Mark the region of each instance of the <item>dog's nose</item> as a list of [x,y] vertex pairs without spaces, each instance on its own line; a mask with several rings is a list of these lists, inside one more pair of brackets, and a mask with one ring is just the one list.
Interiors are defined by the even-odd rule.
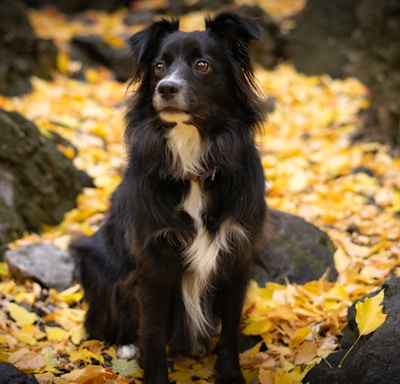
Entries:
[[159,94],[162,98],[166,100],[170,100],[172,98],[177,94],[180,92],[181,87],[179,83],[172,81],[165,81],[158,84],[157,90]]

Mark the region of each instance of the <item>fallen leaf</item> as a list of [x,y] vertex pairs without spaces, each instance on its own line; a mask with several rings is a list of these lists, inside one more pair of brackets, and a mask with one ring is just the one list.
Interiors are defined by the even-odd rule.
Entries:
[[46,366],[54,368],[56,367],[58,363],[55,351],[51,348],[49,347],[42,350],[44,361],[45,359]]
[[19,292],[15,295],[14,299],[16,303],[21,303],[23,302],[31,306],[35,303],[36,299],[35,294],[32,292]]
[[100,366],[91,365],[81,369],[77,369],[70,372],[61,376],[62,379],[78,384],[87,384],[92,382],[91,379],[95,383],[105,382],[99,380],[111,379],[114,377],[113,373],[104,368]]
[[306,337],[311,334],[312,330],[308,327],[304,327],[296,329],[294,337],[291,340],[289,346],[292,348],[298,345],[303,342]]
[[248,318],[242,332],[245,335],[259,335],[269,331],[271,329],[273,325],[271,321],[267,318],[264,316],[257,316],[255,315]]
[[22,331],[14,331],[10,334],[22,343],[32,346],[37,344],[37,340],[31,333],[27,333]]
[[387,315],[383,313],[383,307],[382,303],[384,298],[384,290],[381,290],[378,294],[370,298],[366,298],[363,302],[361,301],[357,302],[355,307],[356,309],[356,314],[355,318],[358,328],[360,336],[366,335],[374,331],[378,328],[386,321]]
[[382,303],[384,298],[384,290],[382,289],[379,293],[374,296],[370,298],[366,298],[362,301],[357,302],[355,306],[356,312],[355,319],[358,327],[359,335],[352,345],[343,357],[338,366],[340,368],[341,368],[345,360],[354,347],[358,342],[362,336],[368,335],[369,333],[373,332],[381,326],[385,322],[387,315],[382,312],[383,307]]
[[136,360],[118,359],[113,359],[112,362],[112,368],[114,372],[124,376],[132,375],[137,371],[141,370],[140,366]]
[[10,315],[15,321],[18,326],[31,325],[35,323],[38,319],[37,315],[34,313],[27,310],[23,307],[17,304],[10,302],[8,305],[8,310]]
[[70,352],[69,357],[71,362],[81,361],[86,362],[90,362],[92,358],[93,359],[100,362],[102,364],[104,364],[104,357],[100,354],[95,353],[85,348],[80,348],[79,350]]
[[45,366],[46,362],[41,354],[33,351],[31,351],[25,348],[10,356],[8,361],[14,365],[23,372],[28,373],[33,372],[39,370]]
[[297,352],[294,360],[294,364],[296,365],[300,365],[305,364],[310,362],[317,356],[318,352],[318,348],[315,342],[307,341],[306,341],[300,345],[297,349]]
[[275,382],[273,373],[269,370],[268,370],[261,368],[259,371],[258,379],[259,379],[260,384],[274,384]]
[[68,339],[69,335],[69,333],[65,330],[59,327],[52,327],[46,326],[45,329],[48,341],[62,341]]
[[75,327],[70,330],[70,337],[73,344],[78,345],[85,339],[87,338],[87,335],[86,330],[83,324],[81,324]]

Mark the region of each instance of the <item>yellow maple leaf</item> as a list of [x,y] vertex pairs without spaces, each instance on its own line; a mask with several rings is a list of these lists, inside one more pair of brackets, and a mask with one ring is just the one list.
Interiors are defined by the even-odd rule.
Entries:
[[269,331],[272,328],[273,324],[272,322],[264,317],[260,316],[252,316],[248,318],[248,319],[245,326],[241,332],[245,335],[260,335],[264,333]]
[[382,303],[384,296],[384,292],[382,289],[378,294],[371,298],[366,298],[363,302],[359,301],[355,306],[356,310],[356,314],[355,318],[358,328],[360,336],[366,335],[374,331],[378,328],[386,321],[387,315],[382,312]]
[[11,302],[11,303],[8,304],[8,309],[10,316],[14,319],[18,326],[30,325],[34,324],[37,320],[38,318],[36,314],[32,312],[30,312],[23,307],[17,304]]
[[98,361],[102,364],[104,364],[104,357],[100,354],[95,353],[83,348],[80,348],[80,349],[76,351],[71,351],[69,354],[71,363],[72,362],[80,361],[89,362],[93,359]]
[[345,360],[354,347],[358,342],[362,336],[366,335],[374,331],[382,325],[385,321],[387,317],[387,314],[384,314],[382,310],[383,309],[382,302],[384,298],[384,290],[381,290],[378,294],[370,298],[366,298],[363,302],[361,301],[357,302],[355,307],[356,311],[355,319],[358,327],[359,335],[353,344],[346,353],[340,362],[338,367],[341,368]]

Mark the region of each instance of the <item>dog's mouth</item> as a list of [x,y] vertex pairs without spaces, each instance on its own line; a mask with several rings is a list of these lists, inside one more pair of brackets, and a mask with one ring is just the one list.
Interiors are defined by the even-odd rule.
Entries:
[[190,113],[186,111],[180,109],[169,107],[167,107],[159,111],[159,115],[164,121],[177,123],[182,122],[184,123],[189,121],[192,117]]

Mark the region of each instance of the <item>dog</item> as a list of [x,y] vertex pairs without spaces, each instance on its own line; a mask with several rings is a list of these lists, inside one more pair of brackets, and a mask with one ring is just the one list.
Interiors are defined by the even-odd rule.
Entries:
[[94,235],[77,239],[70,247],[77,264],[78,273],[88,304],[85,326],[90,337],[117,344],[119,356],[133,357],[139,349],[145,384],[168,384],[167,354],[201,356],[208,352],[210,337],[215,336],[219,320],[221,325],[217,347],[216,380],[218,384],[244,384],[239,364],[239,341],[241,312],[253,261],[264,248],[266,219],[265,184],[263,169],[254,141],[255,134],[264,120],[263,104],[255,81],[249,51],[250,41],[260,39],[260,28],[254,20],[229,12],[222,12],[215,16],[205,18],[205,31],[183,32],[179,30],[179,20],[163,18],[131,37],[129,41],[135,63],[135,72],[132,82],[137,86],[134,95],[128,102],[125,138],[128,150],[128,161],[122,182],[112,197],[110,211],[104,223]]

